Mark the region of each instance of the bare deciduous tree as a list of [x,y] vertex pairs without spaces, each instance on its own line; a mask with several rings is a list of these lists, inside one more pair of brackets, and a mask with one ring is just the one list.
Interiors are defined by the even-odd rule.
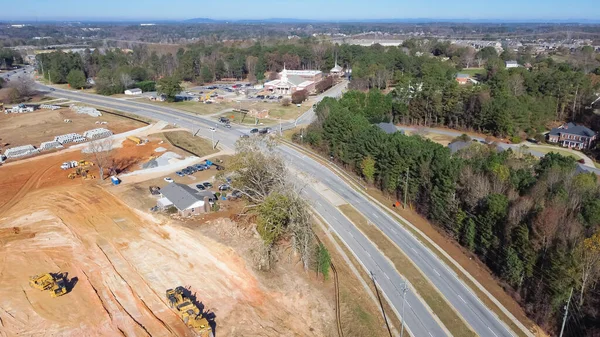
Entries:
[[124,88],[130,88],[136,82],[134,81],[133,81],[129,73],[121,73],[120,76],[120,81]]
[[248,71],[248,81],[252,83],[256,82],[256,76],[255,74],[256,70],[256,66],[258,62],[258,57],[250,55],[251,56],[247,56],[246,61],[246,67]]
[[113,147],[113,142],[112,137],[104,139],[91,141],[88,145],[82,152],[89,154],[93,163],[99,168],[99,177],[102,181],[104,178],[104,170],[111,162],[111,158]]
[[17,101],[21,101],[35,95],[36,91],[35,88],[35,84],[31,78],[25,77],[10,81],[8,86],[13,89],[14,97],[12,97],[12,100]]
[[236,155],[231,159],[230,167],[234,172],[232,185],[243,194],[248,200],[246,211],[257,216],[258,222],[257,231],[263,239],[264,246],[255,251],[255,258],[261,269],[269,269],[274,258],[275,244],[284,236],[290,237],[293,248],[298,252],[305,269],[309,268],[314,255],[314,235],[312,231],[312,224],[308,206],[298,192],[298,188],[290,183],[289,174],[281,157],[273,151],[273,144],[259,138],[241,139],[236,145]]

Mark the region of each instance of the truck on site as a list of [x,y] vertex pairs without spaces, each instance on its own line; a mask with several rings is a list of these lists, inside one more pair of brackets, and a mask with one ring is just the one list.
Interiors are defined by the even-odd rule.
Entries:
[[137,145],[140,145],[145,143],[145,141],[140,138],[136,136],[128,136],[127,139],[131,141]]
[[206,316],[206,313],[202,312],[189,296],[186,295],[187,291],[184,287],[179,286],[174,289],[168,289],[166,292],[166,296],[170,306],[176,310],[178,314],[187,326],[191,328],[197,332],[200,337],[213,337],[212,329]]
[[65,170],[77,167],[78,165],[79,167],[79,162],[75,161],[69,161],[62,163],[61,168],[63,170]]
[[49,273],[31,276],[29,281],[30,287],[45,291],[49,291],[52,298],[53,297],[58,297],[63,295],[67,293],[64,276],[60,275],[53,275]]

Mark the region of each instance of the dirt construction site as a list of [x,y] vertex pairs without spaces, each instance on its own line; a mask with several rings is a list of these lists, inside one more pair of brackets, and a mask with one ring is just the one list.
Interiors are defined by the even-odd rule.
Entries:
[[[191,330],[168,304],[164,291],[179,286],[186,287],[197,299],[203,309],[214,316],[214,333],[219,336],[333,336],[335,332],[335,313],[330,287],[324,287],[300,268],[291,253],[285,273],[261,273],[251,267],[252,242],[258,240],[253,230],[237,228],[227,215],[202,223],[185,224],[167,216],[155,215],[125,203],[114,186],[107,181],[75,179],[69,180],[59,166],[63,161],[75,159],[73,152],[57,152],[51,155],[31,158],[0,167],[0,306],[0,336],[195,336],[195,331]],[[63,273],[66,277],[67,294],[54,298],[47,292],[29,287],[29,277],[44,273]],[[125,144],[114,152],[115,158],[131,165],[148,159],[159,145],[152,142],[142,147]]]

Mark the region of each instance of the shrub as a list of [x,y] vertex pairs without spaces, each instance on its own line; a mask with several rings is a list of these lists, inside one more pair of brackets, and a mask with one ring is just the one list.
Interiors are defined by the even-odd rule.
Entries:
[[308,94],[306,90],[301,90],[293,92],[291,100],[293,104],[299,104],[306,100],[308,98]]
[[156,82],[152,81],[142,81],[136,83],[135,86],[136,87],[140,89],[144,92],[155,91],[156,89]]
[[291,99],[286,97],[287,98],[283,98],[281,102],[282,106],[286,107],[290,105],[291,103]]
[[510,138],[511,143],[517,144],[522,142],[522,141],[521,137],[517,136],[514,136]]

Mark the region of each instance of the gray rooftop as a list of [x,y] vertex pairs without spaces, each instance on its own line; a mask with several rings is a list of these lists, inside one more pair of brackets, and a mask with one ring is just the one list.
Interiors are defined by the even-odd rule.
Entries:
[[593,137],[596,133],[592,130],[586,127],[581,125],[577,125],[570,122],[560,127],[555,128],[550,131],[550,135],[570,134],[575,135],[587,137]]
[[198,201],[203,201],[204,195],[199,194],[196,190],[186,185],[172,182],[160,189],[161,194],[174,204],[179,210],[184,210],[186,209]]
[[456,76],[456,78],[468,78],[466,79],[470,78],[470,75],[462,73],[458,73]]
[[[392,134],[399,131],[394,124],[390,123],[379,123],[375,125],[378,127],[383,131],[388,134]],[[401,131],[402,133],[404,132],[402,131]]]

